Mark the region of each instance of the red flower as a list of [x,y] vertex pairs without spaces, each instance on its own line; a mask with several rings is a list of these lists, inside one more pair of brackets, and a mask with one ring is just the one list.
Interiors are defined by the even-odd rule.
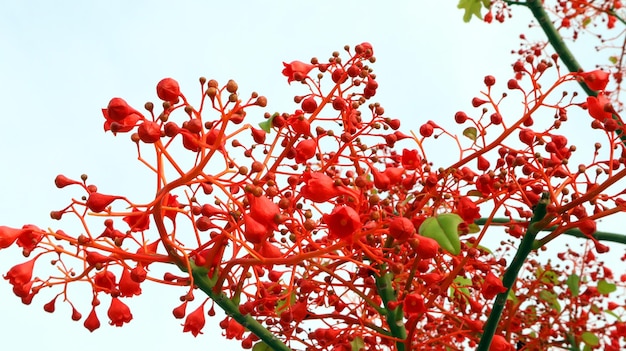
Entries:
[[457,206],[457,213],[465,222],[469,224],[474,222],[474,220],[480,218],[479,208],[472,200],[465,196],[463,196],[458,199]]
[[580,77],[582,78],[584,83],[591,89],[596,91],[600,91],[604,90],[607,84],[609,79],[610,73],[602,70],[595,70],[588,72],[580,73]]
[[293,61],[288,64],[283,62],[284,67],[282,74],[288,77],[288,84],[295,80],[296,81],[301,81],[305,79],[310,71],[316,66],[299,61]]
[[29,282],[30,282],[36,258],[30,260],[15,266],[10,269],[5,276],[3,276],[5,280],[8,280],[11,285],[16,286],[22,286]]
[[120,296],[125,297],[131,297],[135,295],[140,295],[142,291],[139,282],[133,279],[131,271],[127,269],[124,269],[121,277],[119,282],[119,286]]
[[503,336],[499,335],[494,335],[491,342],[489,349],[489,351],[506,351],[513,350],[513,347]]
[[412,222],[408,219],[404,217],[396,217],[389,223],[389,234],[395,239],[401,242],[408,240],[416,231],[414,226]]
[[17,240],[20,235],[24,234],[25,230],[21,229],[13,228],[5,226],[0,226],[0,249],[8,248],[10,246]]
[[426,307],[422,296],[415,293],[413,293],[406,296],[404,300],[403,307],[403,311],[408,317],[424,313],[426,311]]
[[295,148],[296,155],[295,158],[296,162],[302,164],[306,163],[306,161],[315,156],[317,143],[315,139],[307,139],[300,142]]
[[244,231],[244,236],[248,242],[255,244],[261,243],[265,241],[269,236],[272,232],[272,229],[265,225],[265,224],[258,221],[255,218],[248,214],[244,214],[243,218],[245,226]]
[[112,202],[118,199],[124,199],[120,196],[107,195],[95,192],[92,192],[89,196],[86,202],[86,206],[92,211],[98,213],[96,212],[101,212],[105,210]]
[[204,303],[195,310],[189,314],[185,320],[183,332],[191,332],[194,337],[202,333],[201,331],[205,324],[204,307]]
[[225,335],[227,339],[234,339],[241,340],[245,331],[245,328],[235,320],[229,317],[228,317],[219,324],[225,331]]
[[[27,224],[22,227],[22,232],[17,239],[17,245],[23,249],[28,252],[32,251],[42,239],[44,235],[41,229],[33,225]],[[0,245],[0,249],[2,248]]]
[[157,95],[161,100],[171,102],[173,103],[176,102],[181,94],[179,85],[177,81],[171,78],[163,78],[157,85]]
[[500,293],[503,293],[507,291],[507,288],[504,287],[502,281],[497,277],[493,273],[489,272],[483,283],[481,291],[482,295],[487,299],[491,299]]
[[[180,204],[177,200],[178,195],[174,195],[168,194],[167,199],[165,205],[166,207],[175,208],[179,208]],[[170,220],[174,221],[178,211],[177,211],[173,209],[166,209],[168,210],[164,210],[164,216],[170,219]]]
[[101,291],[110,292],[114,290],[116,286],[116,277],[113,272],[107,271],[102,271],[95,274],[94,279],[94,283],[93,283],[95,291]]
[[303,115],[303,111],[298,110],[288,118],[288,123],[296,133],[302,134],[307,136],[311,135],[310,128],[311,128],[310,123]]
[[273,230],[277,230],[277,221],[280,216],[280,208],[266,196],[262,195],[257,197],[251,194],[248,194],[247,198],[250,205],[250,216],[255,220],[262,224],[267,228]]
[[426,237],[420,235],[416,235],[416,241],[411,243],[411,245],[421,259],[429,259],[435,257],[438,253],[440,247],[436,240]]
[[351,237],[362,225],[359,215],[355,210],[348,206],[339,205],[341,206],[336,206],[330,214],[323,214],[323,221],[327,224],[329,231],[329,237],[332,239],[338,239],[351,241]]
[[610,102],[608,98],[602,94],[598,94],[597,98],[592,96],[587,97],[587,106],[589,114],[594,118],[601,122],[612,117],[612,113],[605,110],[606,105],[610,106]]
[[333,198],[342,194],[344,189],[336,185],[333,179],[325,174],[320,172],[307,172],[303,174],[305,185],[301,188],[300,193],[304,198],[317,203],[323,203]]
[[115,134],[118,132],[128,132],[133,128],[138,120],[145,118],[138,111],[129,106],[127,102],[120,98],[112,98],[110,101],[106,109],[102,109],[102,113],[106,120],[104,126],[105,131],[111,130]]
[[161,136],[161,125],[155,122],[151,121],[145,121],[140,124],[137,130],[137,133],[141,141],[148,144],[155,143],[160,140]]
[[417,150],[413,150],[403,149],[401,162],[403,167],[408,170],[414,170],[420,165],[421,161],[421,159],[419,155]]
[[92,332],[100,327],[100,322],[95,311],[95,305],[92,309],[90,313],[84,322],[84,327],[88,329],[91,333]]
[[122,302],[119,298],[114,297],[111,301],[111,304],[107,313],[107,314],[110,319],[110,324],[115,326],[120,327],[125,323],[130,322],[133,318],[130,310],[128,306]]
[[147,212],[136,209],[138,208],[133,208],[132,215],[130,215],[123,217],[123,221],[127,223],[129,227],[131,232],[140,232],[149,229],[150,219],[149,215]]

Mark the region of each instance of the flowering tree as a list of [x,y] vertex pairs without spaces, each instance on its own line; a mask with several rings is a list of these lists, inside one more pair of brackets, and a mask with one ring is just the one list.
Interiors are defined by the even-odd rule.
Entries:
[[[242,347],[260,350],[378,350],[465,349],[498,350],[591,349],[618,350],[626,347],[624,308],[613,296],[626,285],[626,271],[614,272],[601,261],[610,243],[626,243],[626,235],[596,231],[597,220],[623,211],[626,153],[619,114],[623,49],[620,32],[608,38],[599,37],[611,65],[583,70],[566,47],[564,38],[577,39],[581,33],[613,29],[623,22],[618,1],[557,3],[461,0],[466,22],[476,16],[487,22],[506,20],[521,6],[530,9],[549,41],[535,43],[523,37],[510,77],[485,76],[484,90],[471,100],[475,110],[456,112],[457,133],[428,120],[416,132],[402,131],[400,120],[386,115],[382,104],[372,101],[379,89],[374,70],[374,48],[367,42],[332,53],[328,59],[285,63],[282,73],[295,88],[297,109],[282,113],[263,112],[268,100],[257,92],[244,92],[233,79],[224,84],[200,77],[201,101],[194,107],[174,79],[166,78],[157,83],[156,94],[163,104],[146,103],[142,112],[121,98],[113,98],[102,111],[105,131],[115,135],[130,135],[140,162],[154,173],[155,193],[147,204],[89,183],[86,175],[78,177],[56,176],[57,188],[73,187],[84,194],[51,214],[52,220],[77,220],[83,231],[44,230],[30,224],[18,229],[0,225],[0,248],[20,246],[28,260],[13,267],[4,277],[25,305],[39,297],[46,312],[54,312],[57,302],[71,305],[74,319],[92,332],[100,327],[102,317],[117,327],[132,321],[131,304],[149,280],[185,291],[180,302],[170,302],[174,317],[184,319],[183,331],[198,335],[217,304],[228,315],[220,324],[226,338],[241,340]],[[586,239],[583,245],[562,248],[556,258],[542,260],[542,250],[561,234]],[[91,306],[74,306],[74,286],[86,282],[92,289]],[[568,116],[575,116],[576,128],[587,128],[591,137],[572,146]],[[432,149],[444,147],[456,151],[456,160],[447,165],[429,157]],[[502,239],[501,248],[483,246],[486,235],[499,235]],[[574,91],[579,84],[588,96],[582,97]]]

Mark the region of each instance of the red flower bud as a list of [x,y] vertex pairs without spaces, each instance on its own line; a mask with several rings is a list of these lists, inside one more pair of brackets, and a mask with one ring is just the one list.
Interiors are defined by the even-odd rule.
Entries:
[[181,94],[179,85],[177,81],[171,78],[163,78],[157,85],[157,95],[161,100],[171,102],[173,103],[176,102]]
[[317,142],[313,139],[307,139],[300,142],[295,148],[296,155],[295,159],[297,163],[301,164],[305,164],[307,160],[308,160],[314,156],[316,152]]
[[610,73],[602,70],[595,70],[588,72],[580,73],[580,76],[585,84],[591,89],[597,91],[601,91],[605,89],[608,83]]
[[416,232],[415,228],[410,220],[404,217],[396,217],[389,223],[389,234],[395,239],[400,242],[403,242],[407,240]]
[[98,213],[96,212],[101,212],[105,210],[112,202],[118,199],[123,199],[123,197],[103,194],[95,192],[90,194],[86,202],[86,206],[92,211]]
[[500,293],[506,292],[507,290],[503,285],[501,280],[493,274],[494,273],[489,272],[483,283],[481,291],[482,295],[487,299],[492,299]]
[[83,324],[85,328],[92,332],[100,327],[100,322],[95,311],[95,305],[86,319]]
[[141,141],[145,143],[154,143],[161,139],[161,127],[158,123],[150,121],[145,121],[141,124],[140,124],[137,130],[138,135]]

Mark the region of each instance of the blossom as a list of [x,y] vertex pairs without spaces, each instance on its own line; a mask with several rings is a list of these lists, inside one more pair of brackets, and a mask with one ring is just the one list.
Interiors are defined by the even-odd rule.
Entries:
[[133,129],[137,121],[144,118],[139,112],[131,107],[124,99],[118,98],[114,98],[109,101],[107,108],[102,110],[105,121],[104,127],[105,131],[111,130],[115,134],[118,132],[127,132]]
[[244,230],[244,236],[248,242],[255,244],[261,243],[267,239],[271,233],[272,229],[263,223],[258,221],[252,216],[248,214],[244,214],[243,217],[245,227]]
[[125,323],[127,323],[131,321],[133,317],[128,306],[122,302],[119,298],[115,297],[111,299],[111,303],[109,308],[107,314],[110,319],[110,324],[115,326],[120,327]]
[[438,253],[440,247],[436,240],[426,237],[420,235],[416,235],[414,240],[410,241],[411,246],[416,252],[421,259],[429,259],[435,257]]
[[302,164],[306,163],[306,161],[315,156],[317,143],[314,139],[307,139],[300,142],[295,148],[296,155],[295,158],[296,162]]
[[36,258],[30,260],[15,266],[10,269],[5,276],[3,276],[5,280],[8,280],[11,285],[16,286],[22,286],[29,282],[30,282]]
[[181,94],[179,85],[177,81],[171,78],[165,78],[158,82],[156,89],[157,91],[157,95],[161,100],[171,102],[175,102]]
[[194,337],[202,333],[201,331],[205,324],[204,307],[204,303],[195,310],[189,314],[185,320],[183,332],[191,332]]
[[395,239],[401,242],[405,241],[411,237],[416,231],[414,226],[412,222],[408,218],[402,217],[396,217],[392,219],[389,225],[389,234]]
[[351,236],[362,226],[359,214],[354,209],[348,206],[340,205],[341,206],[336,206],[330,214],[323,214],[323,221],[327,224],[329,231],[329,237],[333,239],[337,238],[338,239],[351,241]]
[[410,150],[406,149],[403,149],[402,154],[401,162],[403,167],[406,169],[410,170],[414,170],[420,165],[421,161],[421,159],[419,155],[418,156],[418,151],[414,149]]
[[580,73],[580,76],[585,84],[591,89],[597,91],[601,91],[605,89],[609,79],[610,73],[602,70],[595,70],[593,71]]
[[588,111],[591,116],[597,120],[601,122],[612,117],[612,113],[606,110],[606,105],[610,106],[610,102],[608,98],[603,94],[599,94],[596,97],[592,96],[587,97],[587,105]]
[[125,297],[131,297],[135,295],[140,295],[142,291],[139,283],[134,279],[130,270],[128,269],[124,269],[119,282],[119,286],[120,296]]
[[467,223],[473,223],[475,219],[480,218],[479,208],[472,200],[465,196],[463,196],[458,199],[457,204],[457,214]]
[[284,68],[282,74],[288,78],[288,84],[295,80],[296,81],[300,81],[304,80],[309,73],[316,66],[299,61],[292,61],[291,63],[287,63],[283,62]]
[[342,194],[344,189],[340,186],[336,186],[334,180],[326,174],[319,172],[305,172],[303,176],[305,184],[300,191],[300,195],[309,200],[318,203],[323,203],[333,198]]
[[0,226],[0,249],[8,248],[10,246],[17,240],[19,236],[25,232],[24,229],[20,229],[4,226]]
[[494,335],[491,342],[489,349],[489,351],[506,351],[513,350],[512,346],[503,336],[499,335]]
[[120,196],[107,195],[96,192],[92,192],[89,196],[86,202],[86,206],[92,211],[97,213],[98,212],[102,212],[114,201],[118,199],[124,199]]
[[96,273],[94,277],[94,281],[93,283],[95,291],[101,291],[110,292],[114,290],[116,286],[116,277],[113,272],[107,271],[101,271]]
[[245,327],[244,327],[235,320],[229,317],[228,317],[219,324],[224,329],[226,338],[229,339],[234,339],[241,340],[245,331]]
[[407,295],[404,300],[403,307],[403,312],[409,317],[423,313],[427,310],[422,296],[416,293],[412,293]]
[[123,221],[127,223],[129,227],[131,232],[140,232],[149,229],[150,219],[149,215],[147,212],[136,209],[138,208],[133,208],[132,213],[133,214],[123,217]]
[[487,299],[493,299],[497,294],[506,292],[507,288],[503,286],[503,284],[501,280],[493,274],[494,273],[489,272],[483,283],[481,291],[482,295]]
[[276,230],[277,228],[277,221],[280,216],[280,208],[265,195],[257,196],[251,195],[253,194],[248,194],[247,198],[250,205],[250,216],[255,220],[262,224],[269,229]]

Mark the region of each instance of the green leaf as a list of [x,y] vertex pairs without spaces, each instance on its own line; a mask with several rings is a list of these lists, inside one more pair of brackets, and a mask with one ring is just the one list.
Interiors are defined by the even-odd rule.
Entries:
[[618,57],[616,56],[611,56],[610,55],[609,60],[612,64],[617,64],[618,60]]
[[582,339],[584,343],[592,347],[600,345],[599,344],[599,338],[594,334],[590,332],[584,332],[581,336]]
[[357,336],[350,342],[352,351],[359,351],[365,349],[365,346],[363,338],[359,336]]
[[621,318],[617,314],[610,310],[604,310],[604,312],[610,315],[616,319],[620,322],[622,322]]
[[463,135],[470,139],[470,140],[475,141],[477,138],[477,129],[474,127],[468,127],[463,131]]
[[252,351],[273,351],[273,350],[270,346],[265,343],[261,341],[261,342],[256,343],[252,348]]
[[616,285],[611,283],[609,283],[605,280],[603,279],[598,282],[597,290],[602,294],[605,295],[611,294],[609,293],[616,291]]
[[460,252],[460,243],[458,229],[458,225],[464,221],[459,215],[451,213],[447,213],[428,218],[421,224],[419,231],[420,235],[434,239],[445,250],[454,255],[458,255]]
[[572,274],[568,276],[566,283],[569,289],[572,293],[572,297],[577,297],[579,294],[579,283],[580,279],[578,275],[574,274]]
[[467,23],[471,20],[472,16],[473,15],[482,20],[481,9],[484,3],[489,1],[481,0],[460,0],[457,6],[458,9],[464,9],[465,12],[463,16],[463,21]]
[[274,113],[274,114],[270,116],[271,117],[264,121],[259,123],[259,127],[267,133],[270,133],[273,126],[273,119],[279,115],[279,113]]

